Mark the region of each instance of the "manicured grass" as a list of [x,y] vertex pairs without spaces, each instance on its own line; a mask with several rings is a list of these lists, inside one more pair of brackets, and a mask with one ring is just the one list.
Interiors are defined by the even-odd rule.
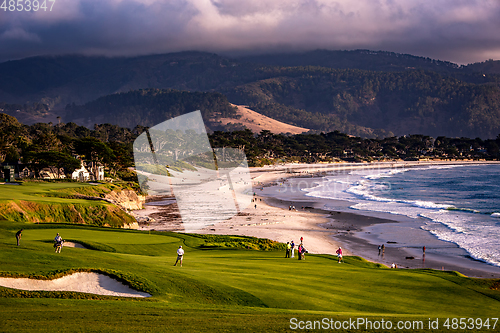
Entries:
[[[62,203],[68,202],[68,199],[57,197],[56,195],[60,190],[84,188],[94,186],[84,183],[60,182],[46,183],[48,182],[26,182],[19,185],[0,185],[0,201],[15,200],[22,200],[39,202]],[[87,203],[87,200],[81,200],[77,199],[79,203]],[[71,199],[71,203],[76,203],[75,199]]]
[[69,198],[71,203],[95,203],[95,201],[84,200],[67,197],[73,195],[81,195],[94,196],[98,197],[111,191],[119,191],[123,189],[132,189],[127,183],[118,183],[94,185],[86,183],[74,182],[44,182],[28,181],[20,183],[22,185],[10,185],[8,184],[0,185],[0,201],[19,200],[33,201],[38,202],[61,203],[67,203]]
[[83,183],[61,182],[26,182],[21,185],[0,185],[0,219],[4,219],[21,222],[25,221],[34,222],[64,222],[83,223],[100,226],[121,226],[125,223],[135,222],[133,218],[116,206],[103,201],[81,199],[78,197],[87,196],[101,197],[112,190],[119,190],[123,187],[111,184],[93,185]]
[[[25,224],[3,221],[0,225],[0,275],[9,276],[54,277],[74,270],[97,270],[120,278],[134,287],[151,293],[153,298],[138,300],[100,296],[95,299],[74,299],[93,297],[74,293],[42,292],[23,292],[0,288],[0,330],[53,331],[55,321],[69,331],[101,332],[176,331],[190,332],[221,331],[277,332],[289,330],[291,317],[301,320],[321,320],[326,317],[341,320],[360,317],[390,320],[424,320],[427,324],[428,318],[465,317],[499,317],[500,291],[492,289],[498,281],[465,278],[456,273],[425,270],[391,270],[355,257],[345,257],[345,263],[338,264],[335,257],[324,255],[308,255],[305,261],[284,258],[283,250],[262,251],[233,248],[234,243],[242,242],[242,238],[215,238],[172,233],[152,233],[61,224]],[[58,231],[63,238],[93,245],[93,249],[63,248],[62,254],[54,254],[51,241]],[[180,244],[185,248],[184,267],[173,267],[175,252]],[[25,228],[20,247],[15,246],[15,232],[21,227]],[[259,242],[248,237],[245,242]]]

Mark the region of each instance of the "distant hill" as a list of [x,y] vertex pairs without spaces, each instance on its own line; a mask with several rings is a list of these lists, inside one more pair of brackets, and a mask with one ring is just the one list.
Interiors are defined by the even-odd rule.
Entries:
[[396,71],[421,70],[445,73],[452,75],[461,73],[494,74],[500,74],[500,60],[495,61],[491,59],[483,62],[466,65],[460,65],[447,61],[438,60],[430,58],[384,51],[358,50],[333,51],[331,50],[316,50],[312,51],[295,53],[280,53],[249,56],[239,58],[238,60],[253,63],[274,66],[294,67],[299,66],[315,66],[340,69],[358,69],[376,71],[387,71],[392,72]]
[[358,50],[343,51],[321,50],[295,53],[282,53],[258,55],[239,58],[240,61],[244,61],[255,65],[259,64],[269,66],[292,67],[302,67],[313,66],[337,69],[355,69],[385,72],[399,72],[420,70],[436,72],[445,76],[449,76],[469,83],[482,84],[495,84],[500,86],[500,61],[495,61],[491,60],[484,62],[471,64],[463,66],[447,61],[443,61],[430,58],[384,51]]
[[351,134],[363,136],[377,136],[415,134],[457,136],[495,138],[500,132],[500,88],[494,85],[479,85],[467,83],[432,72],[417,71],[401,72],[381,72],[319,68],[286,68],[277,70],[273,78],[262,80],[239,86],[227,92],[228,99],[235,103],[248,105],[254,110],[275,119],[299,126],[327,132],[335,129]]
[[241,130],[247,128],[258,134],[263,130],[268,130],[274,133],[287,133],[296,134],[307,132],[308,128],[302,128],[274,120],[242,106],[237,106],[229,103],[224,95],[219,93],[191,92],[172,90],[147,89],[105,96],[81,106],[73,105],[67,105],[64,122],[72,122],[92,128],[95,120],[98,124],[107,123],[129,128],[133,128],[137,125],[149,127],[183,114],[197,110],[201,110],[204,121],[209,130]]
[[380,71],[402,71],[414,69],[419,69],[442,72],[453,72],[459,69],[459,65],[446,61],[437,60],[405,54],[382,51],[358,50],[344,51],[316,50],[306,52],[296,53],[269,54],[243,57],[239,60],[273,66],[293,67],[298,66],[316,66],[343,69],[358,69]]
[[[490,61],[462,66],[449,62],[391,52],[362,50],[350,51],[318,51],[233,58],[202,52],[184,52],[136,57],[120,57],[114,58],[74,56],[36,57],[0,63],[0,111],[13,115],[27,123],[57,121],[76,121],[90,126],[96,123],[107,122],[132,128],[136,125],[148,126],[173,115],[203,107],[207,108],[206,120],[212,120],[208,127],[220,129],[237,129],[241,126],[231,121],[224,125],[216,118],[231,109],[230,104],[247,105],[253,110],[281,122],[317,132],[338,130],[353,135],[368,137],[414,134],[495,138],[500,132],[500,76],[499,61]],[[148,89],[172,90],[169,97],[178,96],[167,102],[165,92],[151,94]],[[188,92],[215,93],[220,95],[189,95]],[[159,98],[161,107],[153,105]],[[135,91],[143,89],[144,97]],[[130,96],[138,96],[136,101]]]
[[74,104],[66,106],[64,122],[74,122],[80,125],[91,127],[96,123],[100,124],[107,123],[129,128],[133,128],[137,125],[150,127],[169,119],[200,109],[206,125],[213,129],[218,129],[219,124],[210,119],[227,118],[233,118],[237,115],[236,110],[228,101],[225,96],[219,93],[197,92],[191,92],[166,89],[144,89],[104,96],[80,106]]
[[491,59],[484,62],[470,64],[464,67],[470,72],[473,72],[485,74],[500,74],[500,60],[495,61]]
[[255,69],[262,66],[247,63],[243,64],[235,60],[209,53],[197,52],[181,52],[168,54],[134,57],[118,57],[114,58],[96,57],[72,56],[36,57],[0,63],[0,101],[11,103],[43,102],[53,108],[73,103],[82,104],[105,95],[139,89],[153,88],[195,91],[207,91],[236,85],[264,78],[266,74]]

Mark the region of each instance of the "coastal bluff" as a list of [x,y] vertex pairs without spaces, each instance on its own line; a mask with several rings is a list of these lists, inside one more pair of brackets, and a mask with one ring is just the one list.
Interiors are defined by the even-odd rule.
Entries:
[[90,184],[27,182],[20,185],[1,185],[9,187],[9,199],[0,200],[0,219],[28,223],[67,223],[84,224],[96,226],[104,226],[116,228],[137,228],[138,224],[135,218],[128,213],[132,210],[142,209],[146,198],[125,185],[115,184]]

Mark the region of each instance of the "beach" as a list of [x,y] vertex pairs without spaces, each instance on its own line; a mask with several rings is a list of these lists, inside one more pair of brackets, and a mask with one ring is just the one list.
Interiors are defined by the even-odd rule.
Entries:
[[[197,232],[201,233],[250,236],[269,239],[285,243],[293,240],[298,245],[302,236],[304,245],[310,253],[335,254],[338,247],[342,247],[344,255],[356,255],[371,261],[381,263],[389,267],[393,263],[402,269],[412,269],[429,268],[440,270],[454,270],[471,277],[492,278],[500,278],[500,268],[471,258],[466,251],[453,243],[440,240],[429,232],[420,228],[421,221],[399,215],[350,209],[352,202],[306,196],[302,189],[311,187],[322,180],[322,176],[336,172],[342,173],[360,169],[375,168],[409,168],[417,166],[459,164],[455,161],[447,162],[412,162],[369,164],[325,164],[307,165],[295,164],[250,169],[255,193],[252,205],[230,219],[207,227]],[[383,244],[385,249],[379,253],[378,247]],[[464,162],[470,165],[477,162]],[[422,250],[426,247],[425,256]]]

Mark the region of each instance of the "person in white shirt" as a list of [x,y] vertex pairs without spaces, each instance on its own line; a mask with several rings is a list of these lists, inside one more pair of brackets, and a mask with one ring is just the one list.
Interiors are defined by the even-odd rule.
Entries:
[[180,260],[180,265],[182,268],[182,262],[184,253],[184,249],[183,251],[182,246],[179,246],[179,249],[177,251],[177,259],[175,264],[174,265],[175,267]]
[[55,251],[56,253],[60,253],[62,248],[63,241],[62,238],[58,232],[54,240],[55,241],[54,248],[55,246]]

